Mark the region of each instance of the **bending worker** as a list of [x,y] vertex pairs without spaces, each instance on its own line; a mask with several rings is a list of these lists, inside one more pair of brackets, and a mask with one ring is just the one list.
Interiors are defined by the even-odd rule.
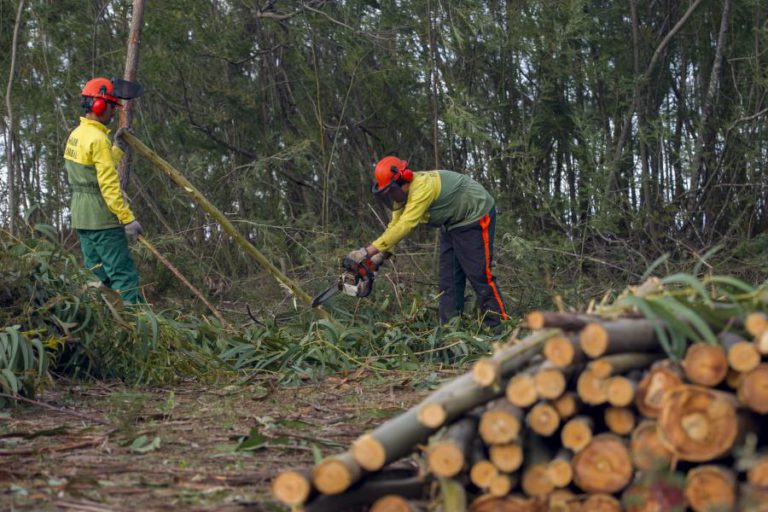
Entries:
[[77,231],[85,266],[93,271],[105,285],[119,292],[124,302],[135,304],[144,302],[139,286],[139,275],[128,246],[127,235],[135,241],[142,232],[142,227],[125,201],[120,187],[117,165],[122,157],[125,144],[120,137],[116,137],[116,146],[112,145],[108,137],[110,131],[107,127],[120,105],[119,99],[131,99],[141,95],[142,88],[139,84],[119,79],[94,78],[86,83],[81,94],[84,117],[80,117],[80,125],[70,133],[64,155],[67,173],[72,192],[71,205],[71,225]]
[[393,211],[392,219],[383,234],[369,245],[351,252],[348,256],[359,263],[368,256],[378,267],[384,260],[390,251],[420,223],[441,229],[439,256],[439,315],[441,324],[463,312],[466,279],[470,282],[477,296],[478,307],[485,313],[484,324],[494,326],[508,318],[495,278],[491,272],[495,223],[495,202],[493,197],[478,183],[469,176],[445,170],[415,172],[407,168],[407,162],[394,156],[387,156],[379,161],[375,168],[375,177],[372,192]]

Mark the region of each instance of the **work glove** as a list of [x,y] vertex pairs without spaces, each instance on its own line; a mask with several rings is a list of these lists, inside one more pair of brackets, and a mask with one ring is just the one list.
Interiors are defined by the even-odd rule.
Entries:
[[126,152],[129,146],[127,142],[123,138],[123,134],[127,132],[133,134],[133,130],[129,127],[123,127],[119,128],[115,134],[114,139],[114,144],[120,149],[124,152]]
[[367,251],[365,247],[357,249],[350,252],[346,257],[358,264],[363,262],[368,256]]
[[143,231],[141,224],[136,220],[135,220],[123,226],[126,234],[132,241],[136,241]]
[[377,270],[391,254],[387,252],[386,252],[379,252],[370,257],[371,261],[375,266]]

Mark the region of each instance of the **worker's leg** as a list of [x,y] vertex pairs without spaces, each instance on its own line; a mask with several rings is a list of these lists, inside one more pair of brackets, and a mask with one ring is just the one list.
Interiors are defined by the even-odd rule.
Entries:
[[439,258],[439,286],[441,294],[439,301],[439,312],[440,322],[444,323],[448,321],[452,318],[461,314],[464,306],[464,298],[466,278],[464,272],[455,256],[451,236],[449,232],[442,232],[440,237]]
[[453,247],[455,255],[477,295],[478,305],[485,314],[485,325],[495,326],[503,319],[508,320],[501,294],[491,271],[493,256],[493,243],[495,227],[495,209],[476,223],[452,230]]
[[80,245],[84,260],[84,266],[95,274],[102,282],[105,286],[110,287],[110,280],[103,267],[102,262],[97,250],[97,244],[93,239],[100,232],[97,230],[77,230]]
[[120,293],[124,302],[131,304],[145,303],[139,285],[139,275],[130,251],[125,233],[122,227],[108,229],[95,231],[96,235],[91,237],[93,244],[103,266],[105,272],[109,279],[109,287]]

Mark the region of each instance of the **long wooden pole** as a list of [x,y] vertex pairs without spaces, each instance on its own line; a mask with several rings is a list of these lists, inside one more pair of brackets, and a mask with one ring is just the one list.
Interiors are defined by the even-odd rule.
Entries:
[[[153,163],[156,167],[170,178],[202,208],[214,218],[219,224],[234,240],[281,284],[288,288],[293,294],[308,305],[312,304],[312,298],[300,288],[298,284],[286,276],[276,267],[254,246],[242,235],[220,210],[206,199],[198,189],[170,164],[145,145],[133,135],[127,132],[122,135],[125,140],[137,153]],[[329,313],[320,307],[312,308],[328,320],[333,320]]]
[[142,236],[138,236],[138,240],[158,258],[184,285],[208,307],[225,328],[231,330],[233,329],[232,325],[228,322],[226,320],[218,309],[208,301],[201,291],[191,284],[181,272],[166,258],[162,255],[152,243]]
[[[124,79],[131,81],[136,81],[139,57],[139,48],[144,16],[144,0],[134,0],[133,3],[131,23],[127,47],[127,51],[124,75]],[[126,190],[130,176],[132,165],[132,155],[130,151],[127,151],[122,158],[118,168],[119,177],[122,190]],[[131,127],[133,115],[133,100],[125,100],[120,115],[120,127]]]

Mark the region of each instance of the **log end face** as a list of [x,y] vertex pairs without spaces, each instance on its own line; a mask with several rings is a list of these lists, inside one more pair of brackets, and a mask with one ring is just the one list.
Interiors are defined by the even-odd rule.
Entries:
[[480,387],[487,387],[491,386],[497,382],[499,378],[499,364],[490,358],[483,358],[474,363],[472,370],[473,379]]
[[352,476],[348,468],[342,461],[331,458],[322,461],[315,466],[313,470],[313,482],[318,491],[324,494],[329,495],[339,494],[348,489],[352,482]]
[[444,407],[440,404],[436,403],[429,403],[422,406],[419,410],[417,416],[419,422],[427,428],[436,429],[442,426],[445,422],[447,418],[447,414]]
[[608,345],[608,333],[604,327],[598,323],[588,323],[579,335],[579,340],[581,348],[585,354],[592,358],[597,358],[601,356],[606,352]]
[[374,437],[370,434],[364,434],[352,443],[351,452],[356,462],[363,468],[369,471],[376,471],[382,468],[386,463],[386,452],[382,444]]
[[297,471],[290,470],[281,472],[277,476],[272,483],[271,490],[274,497],[281,502],[290,506],[301,505],[305,503],[311,491],[311,487],[310,483],[306,477]]
[[462,450],[452,442],[441,442],[429,447],[427,457],[427,462],[430,469],[437,476],[449,478],[458,474],[464,466],[465,460]]

